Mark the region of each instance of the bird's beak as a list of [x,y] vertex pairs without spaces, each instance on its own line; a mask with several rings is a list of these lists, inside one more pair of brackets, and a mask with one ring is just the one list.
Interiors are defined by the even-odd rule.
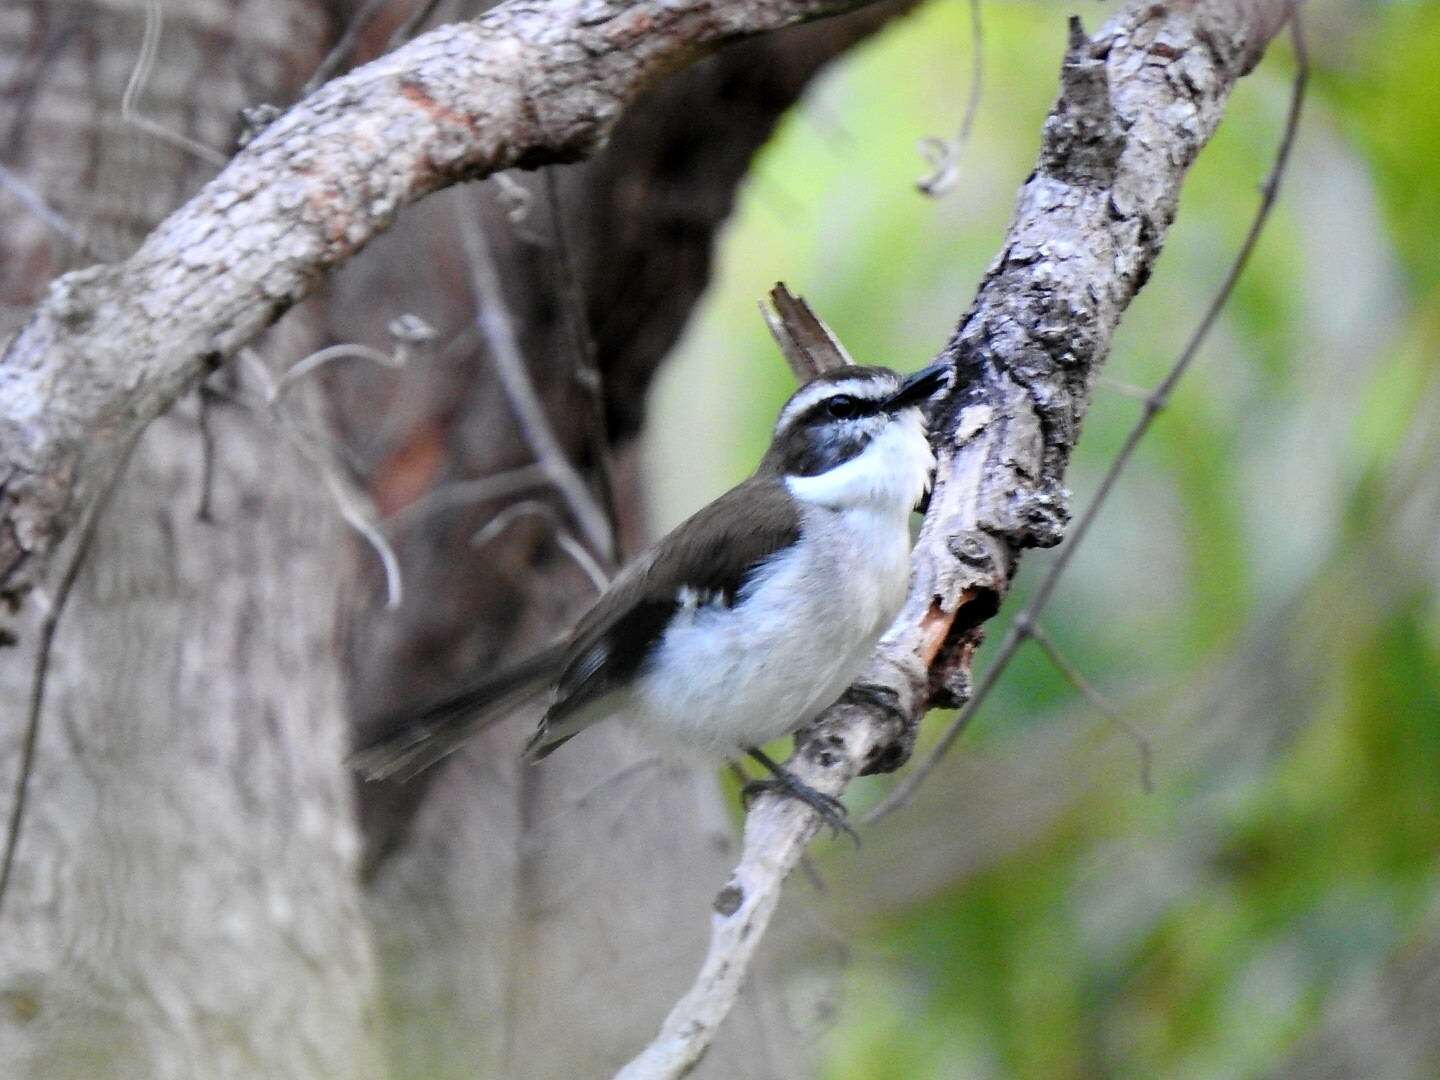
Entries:
[[907,377],[898,390],[885,402],[884,409],[894,412],[906,407],[921,405],[951,385],[953,369],[950,364],[942,362],[926,368]]

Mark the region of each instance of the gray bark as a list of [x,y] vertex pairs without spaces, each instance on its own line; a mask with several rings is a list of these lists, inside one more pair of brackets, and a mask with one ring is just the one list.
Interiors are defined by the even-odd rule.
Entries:
[[[1129,4],[1091,39],[1074,19],[1057,101],[1046,123],[1037,168],[1022,188],[1002,249],[940,359],[954,365],[960,378],[930,436],[938,457],[936,482],[914,554],[909,599],[864,676],[811,729],[800,733],[790,766],[804,783],[836,795],[857,775],[895,770],[908,759],[919,720],[932,705],[960,706],[969,697],[971,665],[984,625],[1006,595],[1022,550],[1059,543],[1068,517],[1064,471],[1118,321],[1154,266],[1176,211],[1185,174],[1220,122],[1229,94],[1294,10],[1294,0],[1199,0],[1181,5]],[[621,1073],[628,1080],[682,1077],[700,1060],[732,1005],[777,903],[782,883],[820,827],[819,817],[793,802],[763,796],[747,817],[743,853],[715,908],[709,952],[695,981],[666,1018],[656,1039]]]
[[[823,720],[806,758],[835,777],[891,770],[907,758],[916,723],[929,707],[959,705],[968,697],[970,665],[982,625],[1007,592],[1021,551],[1059,543],[1069,514],[1063,475],[1116,326],[1154,267],[1175,214],[1186,172],[1217,127],[1234,83],[1251,69],[1296,5],[1290,0],[1238,4],[1214,0],[1167,7],[1139,3],[1128,6],[1091,39],[1075,28],[1061,74],[1061,93],[1047,121],[1037,167],[1019,193],[1015,217],[970,309],[939,357],[955,364],[961,378],[937,437],[938,478],[915,554],[911,596],[855,701],[843,702]],[[843,749],[851,725],[879,723],[886,730],[856,758]]]
[[[217,513],[246,519],[224,538],[206,537],[174,497],[199,483],[181,415],[153,425],[132,468],[144,487],[169,496],[159,505],[126,486],[95,534],[95,557],[62,635],[42,759],[49,764],[25,846],[12,909],[40,943],[6,993],[21,1054],[32,1070],[87,1067],[72,1036],[102,1030],[133,1075],[182,1075],[206,1066],[283,1073],[365,1075],[373,1066],[366,1027],[372,964],[356,922],[336,651],[322,632],[337,597],[331,553],[338,535],[304,467],[247,413],[228,405],[216,425],[230,455],[217,480]],[[7,350],[0,368],[0,582],[17,602],[45,583],[59,545],[104,482],[114,451],[392,221],[401,205],[463,177],[590,154],[611,133],[620,110],[663,71],[723,41],[850,5],[772,2],[739,4],[504,5],[475,23],[441,31],[324,89],[268,129],[210,186],[123,263],[65,276]],[[939,484],[921,543],[912,607],[861,690],[806,743],[800,766],[817,786],[835,790],[858,771],[895,767],[926,705],[963,697],[979,623],[996,607],[1022,547],[1057,540],[1064,516],[1061,476],[1111,331],[1159,251],[1184,171],[1217,123],[1226,94],[1291,8],[1286,2],[1216,3],[1135,6],[1094,43],[1076,40],[1039,169],[1024,190],[1010,240],[946,354],[968,379],[946,422]],[[635,756],[619,742],[531,775],[513,765],[514,732],[495,731],[426,787],[391,800],[365,796],[372,851],[368,912],[379,928],[393,1064],[404,1075],[470,1075],[479,1068],[571,1075],[620,1061],[635,1020],[675,991],[680,968],[635,943],[683,939],[677,915],[705,909],[695,843],[722,820],[711,794],[678,775],[603,806],[587,790]],[[811,820],[795,808],[761,804],[719,933],[744,948],[714,955],[695,1046],[682,1006],[657,1045],[661,1058],[689,1069],[731,1005],[782,878],[810,838]],[[539,562],[546,572],[511,592],[479,593],[499,630],[462,637],[466,603],[443,608],[422,681],[526,648],[572,613],[577,588],[539,532],[496,554],[491,581]],[[439,435],[466,476],[504,465],[518,444],[488,396]],[[404,621],[352,640],[349,655],[370,678],[359,697],[375,709],[407,698]],[[121,958],[86,967],[101,945],[66,952],[76,917],[45,898],[92,895],[118,913],[101,943]],[[195,962],[149,977],[172,930],[229,965],[259,964],[228,979],[217,1008]],[[370,479],[378,495],[412,469],[424,438],[376,448]],[[258,625],[269,640],[258,686],[239,688],[216,677],[254,647],[241,630]],[[454,524],[410,542],[433,569],[467,534]],[[213,875],[186,820],[207,819],[217,806]],[[177,903],[154,905],[155,882],[204,884]],[[633,998],[623,1025],[589,1003]],[[458,580],[438,573],[425,599],[451,599]],[[86,807],[84,819],[44,818],[43,804]],[[272,865],[288,869],[280,902],[264,888]],[[236,738],[273,712],[258,748]],[[289,896],[302,895],[320,923],[296,920]],[[170,601],[193,602],[206,619],[175,617]],[[161,1064],[146,1039],[175,1034]],[[317,993],[326,1004],[277,1032]],[[81,668],[106,656],[113,682]],[[694,806],[685,832],[675,829],[676,806]],[[136,630],[145,604],[160,636]],[[635,422],[611,395],[611,422]],[[652,340],[644,325],[615,340]]]
[[[474,1075],[575,1076],[610,1072],[648,1036],[701,952],[704,934],[693,918],[722,879],[733,852],[730,821],[712,776],[675,768],[625,772],[646,753],[617,732],[600,731],[539,769],[521,768],[516,757],[533,713],[483,734],[462,755],[407,783],[365,784],[359,791],[369,851],[368,904],[382,953],[386,1037],[395,1074],[430,1078]],[[603,379],[608,430],[623,443],[641,424],[647,384],[708,278],[710,246],[752,154],[819,66],[895,13],[891,4],[727,49],[640,99],[595,160],[554,172]],[[362,725],[539,647],[564,630],[587,602],[591,589],[542,525],[526,520],[480,551],[468,539],[513,496],[412,518],[402,512],[394,537],[405,574],[406,603],[394,613],[368,608],[353,621],[351,652],[357,719]],[[573,338],[542,177],[518,175],[530,208],[518,224],[508,222],[491,186],[454,192],[420,206],[404,227],[362,255],[332,289],[333,333],[378,342],[386,320],[409,310],[447,328],[463,328],[475,313],[456,231],[461,214],[481,216],[536,388],[566,454],[593,466]],[[359,452],[377,500],[383,506],[524,464],[532,458],[482,347],[442,347],[401,375],[363,366],[334,379],[345,441]],[[706,1068],[716,1077],[803,1075],[803,1054],[782,1040],[767,1042],[752,1012],[742,1017]],[[643,488],[631,451],[618,450],[616,500],[627,550],[638,550]],[[530,492],[566,518],[565,502],[542,490]],[[778,1011],[758,985],[755,1007]],[[360,552],[373,581],[373,556]]]
[[[355,874],[360,845],[342,758],[349,736],[332,618],[342,574],[340,529],[329,513],[316,513],[317,479],[264,417],[232,404],[212,408],[211,433],[217,448],[211,523],[197,521],[203,462],[194,398],[148,428],[102,518],[56,636],[29,807],[4,905],[0,952],[0,1058],[15,1077],[375,1076],[373,967]],[[186,150],[118,120],[119,101],[140,41],[146,5],[34,4],[7,11],[0,40],[6,166],[24,174],[85,239],[86,252],[56,240],[13,202],[4,203],[4,265],[29,271],[6,277],[2,334],[12,331],[49,270],[98,252],[120,256],[209,170]],[[162,44],[140,108],[157,124],[217,147],[233,137],[235,113],[258,88],[277,94],[317,58],[325,25],[305,5],[197,3],[165,5]],[[0,751],[9,805],[30,688],[35,635],[24,634],[22,646],[0,652]],[[275,347],[304,350],[307,332],[297,324]],[[243,28],[224,52],[213,42]]]
[[628,103],[662,76],[731,40],[848,9],[856,0],[690,0],[684,3],[545,3],[511,0],[473,21],[438,28],[397,51],[324,86],[260,132],[212,183],[161,224],[126,262],[80,270],[60,278],[3,354],[0,387],[0,588],[16,602],[43,576],[52,550],[107,479],[106,460],[207,371],[222,363],[316,287],[320,278],[390,226],[403,206],[440,188],[508,168],[578,160],[601,147]]
[[[212,408],[212,434],[225,457],[216,472],[210,525],[194,520],[201,472],[194,409],[179,410],[149,428],[99,526],[57,640],[30,804],[0,938],[0,993],[27,1004],[0,1019],[0,1054],[22,1077],[374,1076],[372,1035],[374,973],[355,875],[360,845],[343,758],[348,740],[336,641],[321,612],[333,610],[340,577],[340,533],[329,512],[316,514],[316,482],[286,443],[248,410]],[[19,693],[6,704],[6,739],[19,731]]]
[[[589,755],[538,773],[515,767],[516,731],[498,731],[424,785],[359,792],[370,883],[362,901],[355,880],[360,844],[344,760],[346,696],[360,720],[425,696],[466,668],[528,649],[565,626],[587,591],[541,531],[523,527],[479,553],[465,542],[494,503],[431,519],[398,536],[409,604],[391,616],[369,606],[349,623],[342,671],[335,631],[349,549],[319,479],[263,414],[242,404],[255,390],[243,368],[210,410],[216,465],[211,524],[194,521],[205,466],[193,400],[153,421],[99,526],[56,643],[29,813],[3,918],[16,929],[0,964],[2,1054],[32,1075],[375,1075],[379,1029],[391,1072],[398,1076],[577,1075],[613,1068],[653,1027],[703,941],[692,915],[723,874],[730,826],[711,777],[670,770],[604,783],[635,758],[635,748],[600,738]],[[597,163],[559,178],[606,387],[607,426],[620,438],[639,427],[645,386],[706,280],[711,239],[753,152],[819,65],[883,22],[898,4],[717,57],[638,108]],[[378,501],[394,510],[430,436],[441,431],[442,480],[469,478],[523,460],[523,446],[483,355],[462,349],[417,365],[388,386],[361,367],[327,379],[343,440]],[[162,210],[204,176],[203,164],[144,132],[110,123],[84,133],[103,180],[45,157],[47,143],[5,159],[88,237],[67,249],[13,205],[15,252],[36,251],[8,294],[13,322],[48,273],[100,253],[121,257]],[[106,353],[32,354],[47,376],[8,353],[4,377],[55,395],[24,432],[73,458],[93,494],[118,446],[159,406],[149,377],[188,364],[183,350],[128,355],[112,336],[145,319],[117,288],[110,322],[91,328]],[[243,50],[226,61],[269,78],[236,87],[205,50],[225,12],[167,6],[163,50],[141,107],[160,124],[224,147],[238,106],[283,97],[318,55],[318,25],[288,26],[283,8],[242,14],[266,48],[298,50],[264,67]],[[321,318],[339,339],[384,342],[383,323],[414,310],[445,326],[472,318],[464,275],[446,262],[460,201],[432,205],[358,264],[321,309],[264,348],[277,365],[310,351]],[[570,454],[587,461],[583,397],[567,374],[573,334],[557,307],[554,252],[525,238],[549,227],[541,199],[520,231],[483,206],[539,389]],[[106,63],[90,118],[115,110],[141,31],[138,11],[95,21],[84,57]],[[0,761],[17,762],[39,604],[19,614],[22,649],[0,654],[7,693]],[[715,1076],[799,1075],[804,1064],[765,1045],[761,1024],[737,1024],[735,1053],[715,1055]],[[9,581],[52,601],[54,533]],[[635,467],[622,452],[617,503],[633,549],[640,505]],[[71,24],[12,23],[21,68],[45,31],[80,33],[88,8]],[[104,234],[90,199],[136,203],[118,231]],[[48,119],[26,98],[12,103],[15,127]],[[73,475],[65,465],[48,478],[68,506]],[[146,168],[107,177],[113,160],[139,157]],[[133,262],[81,274],[123,280]],[[10,465],[36,445],[4,443]],[[373,553],[357,553],[367,580]],[[717,117],[698,133],[693,116]]]

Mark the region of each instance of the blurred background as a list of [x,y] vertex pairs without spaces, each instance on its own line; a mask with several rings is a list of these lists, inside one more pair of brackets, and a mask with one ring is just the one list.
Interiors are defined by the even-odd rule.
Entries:
[[[1154,791],[1144,791],[1135,738],[1090,705],[1034,644],[1025,647],[969,732],[911,806],[868,832],[862,851],[831,844],[821,861],[827,892],[796,880],[787,899],[793,962],[815,968],[793,1008],[825,1010],[824,1075],[835,1080],[928,1077],[1440,1077],[1440,393],[1440,4],[1316,2],[1305,11],[1313,74],[1301,129],[1277,208],[1226,312],[1071,568],[1041,624],[1119,718],[1150,741]],[[972,43],[967,3],[926,3],[824,73],[760,156],[720,246],[716,281],[658,381],[646,449],[657,533],[750,471],[791,382],[755,312],[755,301],[778,279],[808,298],[862,361],[917,368],[944,342],[998,244],[1053,96],[1066,8],[1046,2],[983,5],[983,94],[956,188],[937,201],[917,193],[919,138],[953,135],[968,96]],[[1283,37],[1235,94],[1218,135],[1195,167],[1159,269],[1123,322],[1070,472],[1075,508],[1082,508],[1141,408],[1131,391],[1160,381],[1217,289],[1248,225],[1281,131],[1296,64]],[[990,632],[993,645],[1054,552],[1027,554],[1016,591]],[[848,798],[861,811],[895,781],[861,779]],[[932,714],[924,731],[931,742],[952,717]],[[1092,28],[1112,5],[1078,8]]]

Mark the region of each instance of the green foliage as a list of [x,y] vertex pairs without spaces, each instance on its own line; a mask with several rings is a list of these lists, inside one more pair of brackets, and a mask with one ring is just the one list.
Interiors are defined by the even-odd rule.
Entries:
[[1322,92],[1335,104],[1337,122],[1367,160],[1387,218],[1389,240],[1406,263],[1415,289],[1432,291],[1440,282],[1440,220],[1434,210],[1440,198],[1440,173],[1432,165],[1440,156],[1440,81],[1434,77],[1440,61],[1440,7],[1433,3],[1392,3],[1380,5],[1376,17],[1366,20],[1364,32],[1356,33],[1346,41],[1350,54],[1340,63],[1321,71]]
[[[1133,745],[1110,729],[1036,649],[1025,649],[956,755],[978,755],[1000,775],[1013,766],[1044,768],[1042,790],[996,784],[1006,804],[979,814],[953,761],[929,781],[930,858],[957,871],[906,896],[883,839],[828,854],[829,913],[854,939],[824,1057],[829,1080],[983,1077],[1243,1077],[1269,1074],[1326,1022],[1349,988],[1412,950],[1440,877],[1440,381],[1440,2],[1332,3],[1312,6],[1313,93],[1280,206],[1224,318],[1072,569],[1044,623],[1069,657],[1155,745],[1157,791],[1139,791]],[[670,522],[749,470],[766,443],[770,419],[791,385],[753,306],[777,278],[807,296],[863,360],[916,368],[941,346],[995,250],[1054,92],[1066,11],[1049,3],[985,4],[985,97],[956,191],[937,202],[916,194],[919,138],[952,133],[964,108],[969,56],[969,11],[955,1],[928,4],[828,74],[765,152],[723,246],[719,279],[663,389],[654,452],[693,463],[700,444],[722,448],[698,486],[688,466],[677,489],[658,488],[658,518]],[[1195,169],[1157,275],[1125,320],[1106,374],[1145,387],[1163,376],[1220,281],[1251,216],[1284,116],[1294,58],[1282,43],[1237,93],[1221,131]],[[1101,386],[1071,472],[1079,507],[1137,415],[1137,402]],[[1051,555],[1030,555],[1011,612]],[[1020,842],[1000,827],[1019,816],[1029,823]],[[949,718],[931,717],[927,743]]]

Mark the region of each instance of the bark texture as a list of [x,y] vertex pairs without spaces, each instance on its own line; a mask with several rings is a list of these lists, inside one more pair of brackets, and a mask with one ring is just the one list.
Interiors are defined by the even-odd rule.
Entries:
[[[730,818],[711,775],[678,768],[627,770],[646,754],[617,732],[595,731],[585,747],[525,769],[516,753],[535,717],[528,713],[484,734],[445,765],[407,783],[364,784],[358,789],[369,850],[368,904],[381,951],[387,1037],[394,1074],[414,1077],[602,1075],[618,1066],[653,1030],[703,949],[703,930],[694,920],[733,859]],[[536,388],[564,452],[593,472],[585,387],[575,374],[577,348],[543,175],[515,177],[507,193],[494,185],[445,193],[360,257],[330,291],[333,334],[378,342],[388,319],[410,310],[445,329],[431,354],[400,374],[363,366],[332,377],[347,444],[359,455],[378,504],[395,513],[392,534],[404,568],[406,601],[396,613],[367,608],[354,619],[351,649],[357,719],[362,724],[449,688],[476,670],[525,655],[567,629],[592,592],[544,522],[526,518],[480,550],[469,539],[516,495],[414,513],[450,486],[522,466],[533,458],[472,324],[476,313],[456,221],[469,213],[481,221]],[[644,486],[625,442],[641,423],[648,382],[708,279],[712,241],[752,155],[821,64],[879,26],[904,5],[888,4],[725,49],[639,100],[594,161],[552,171],[603,382],[607,429],[617,441],[616,500],[627,551],[639,548]],[[792,1040],[767,1040],[756,1011],[778,1013],[761,980],[749,991],[755,1001],[706,1068],[716,1077],[803,1076],[806,1067]],[[524,493],[545,502],[573,530],[564,501],[542,487]],[[378,583],[372,554],[361,551],[367,576]]]
[[[202,467],[193,418],[173,412],[152,426],[108,515],[60,639],[35,805],[9,910],[22,932],[5,938],[2,1034],[31,1075],[93,1074],[83,1050],[101,1044],[118,1075],[372,1075],[372,961],[359,923],[337,647],[330,634],[339,532],[315,478],[260,419],[229,403],[216,409],[218,532],[191,519]],[[392,222],[401,206],[456,180],[594,154],[636,97],[660,75],[729,39],[853,6],[839,1],[539,4],[513,0],[472,23],[442,29],[325,87],[263,131],[227,169],[123,262],[63,276],[0,359],[0,585],[15,602],[46,583],[60,541],[109,475],[118,448]],[[1076,33],[1036,174],[1025,184],[1005,248],[945,353],[963,375],[942,426],[940,478],[919,548],[911,604],[864,681],[803,742],[798,767],[809,783],[836,792],[855,774],[898,766],[926,706],[963,699],[979,624],[997,607],[1023,547],[1057,542],[1065,519],[1062,473],[1114,326],[1159,252],[1185,170],[1218,122],[1226,95],[1291,9],[1284,0],[1132,5],[1093,41]],[[624,774],[637,755],[617,731],[540,772],[518,769],[515,731],[497,728],[422,787],[362,793],[370,879],[363,905],[375,928],[391,1070],[399,1076],[588,1075],[618,1064],[684,981],[685,921],[709,890],[725,816],[708,781],[684,773]],[[702,146],[684,120],[738,92],[734,77],[696,85],[627,150],[561,180],[615,432],[639,424],[635,401],[703,279],[704,253],[756,138],[747,130]],[[418,384],[331,383],[348,448],[382,509],[395,510],[443,484],[522,464],[524,440],[491,384],[476,379],[470,284],[456,242],[440,240],[422,258],[399,247],[337,292],[336,338],[413,309],[449,331]],[[467,540],[495,503],[413,523],[397,538],[413,598],[389,624],[369,612],[347,638],[357,713],[376,715],[475,665],[523,653],[569,618],[584,587],[543,528],[517,527],[502,545],[474,553]],[[783,881],[814,831],[805,811],[763,800],[749,821],[743,861],[717,903],[710,959],[631,1076],[679,1076],[695,1067],[736,998]],[[454,214],[481,215],[535,372],[573,352],[538,187],[529,212],[502,224],[505,200],[432,202],[431,236],[454,236]],[[583,380],[534,378],[567,453],[590,468]],[[716,1076],[795,1074],[750,1028],[741,1054],[708,1061]],[[44,32],[43,4],[0,20],[23,57]],[[768,121],[828,52],[821,49],[756,109]],[[647,247],[669,232],[675,263],[647,260]],[[294,358],[307,349],[300,326],[271,353]],[[635,483],[621,460],[620,504],[633,512]],[[267,92],[212,104],[221,116]]]
[[440,27],[398,50],[324,86],[261,131],[203,191],[163,222],[125,262],[73,272],[60,278],[0,359],[0,444],[8,448],[0,472],[0,585],[15,601],[43,575],[48,555],[107,477],[106,460],[204,373],[222,363],[314,288],[320,277],[390,226],[403,206],[439,188],[511,167],[578,160],[601,147],[627,104],[659,78],[728,41],[848,9],[856,0],[689,0],[683,3],[546,3],[510,0],[473,21]]
[[[542,772],[517,768],[518,731],[499,730],[421,785],[362,787],[358,800],[368,866],[363,900],[355,885],[360,844],[343,763],[345,697],[359,722],[431,694],[474,666],[521,654],[565,627],[589,590],[544,529],[525,521],[480,551],[468,539],[503,504],[494,500],[397,518],[389,526],[402,562],[407,602],[397,613],[347,599],[347,554],[376,585],[373,553],[344,538],[322,482],[252,402],[258,389],[247,367],[224,373],[209,413],[216,468],[210,524],[194,521],[206,468],[195,403],[186,401],[152,422],[100,527],[57,639],[31,808],[5,918],[21,929],[5,956],[6,1047],[31,1075],[217,1075],[574,1076],[611,1070],[652,1030],[704,943],[693,916],[728,864],[730,821],[711,777],[676,769],[624,774],[638,752],[615,736]],[[524,440],[472,329],[478,314],[455,232],[460,214],[481,219],[544,406],[566,453],[587,471],[596,465],[585,384],[573,374],[576,338],[543,185],[523,179],[527,209],[512,222],[513,197],[472,190],[425,204],[335,282],[324,303],[261,350],[277,369],[313,348],[322,322],[333,340],[388,345],[386,323],[410,311],[442,330],[401,375],[350,365],[323,376],[347,460],[388,514],[444,487],[528,461]],[[752,154],[816,69],[906,5],[890,4],[723,52],[638,103],[597,160],[554,177],[604,380],[606,428],[621,441],[641,424],[645,387],[707,279],[711,242]],[[0,372],[48,399],[5,454],[20,460],[45,441],[68,461],[37,488],[12,470],[12,509],[41,490],[65,518],[107,475],[115,450],[179,389],[196,360],[174,331],[185,316],[125,300],[144,255],[80,274],[112,288],[102,321],[25,369],[12,350]],[[148,118],[213,146],[226,146],[239,106],[283,98],[318,58],[320,30],[272,4],[250,24],[272,46],[296,49],[289,63],[268,69],[242,49],[233,62],[272,75],[232,91],[213,57],[227,13],[167,3],[159,63],[140,102]],[[89,240],[69,248],[16,208],[14,235],[33,238],[35,273],[15,276],[14,315],[49,272],[102,253],[118,257],[206,171],[175,146],[123,125],[118,139],[85,149],[103,171],[115,156],[155,146],[158,164],[95,189],[105,200],[139,200],[123,231],[102,237],[91,223],[82,171],[17,151],[4,163],[34,181]],[[324,155],[274,175],[323,193],[302,206],[263,188],[235,201],[215,229],[166,227],[173,267],[144,271],[209,315],[236,299],[216,282],[246,279],[265,258],[294,271],[293,250],[254,240],[259,203],[284,210],[292,233],[310,236],[330,198],[356,190]],[[508,161],[475,130],[416,125],[394,56],[369,90],[399,94],[407,126],[391,132],[355,94],[325,106],[331,139],[476,140],[466,151]],[[84,56],[108,65],[85,111],[104,140],[141,37],[143,5],[96,22]],[[714,1076],[801,1075],[805,1063],[766,1037],[758,1005],[709,1064]],[[39,604],[19,612],[24,649],[6,653],[5,762],[15,762]],[[731,11],[697,22],[702,5],[670,5],[660,44],[684,57],[727,37]],[[85,32],[87,8],[58,26],[39,5],[12,42],[18,65]],[[641,490],[633,460],[619,451],[616,492],[623,533],[638,546]],[[14,568],[13,589],[44,580],[56,532]],[[760,20],[796,18],[804,5],[743,5]],[[24,95],[13,102],[13,125],[49,122]],[[375,230],[392,215],[359,197],[356,217]],[[264,164],[231,169],[253,180],[291,151],[271,151]],[[640,79],[618,56],[605,72]],[[209,258],[235,240],[228,269]],[[275,315],[266,297],[250,327]],[[148,320],[144,342],[120,339]]]
[[[1073,19],[1059,96],[1046,123],[1037,168],[1021,189],[1005,241],[957,331],[938,356],[958,369],[957,389],[933,430],[938,476],[914,555],[910,599],[863,678],[799,740],[791,766],[803,781],[836,795],[857,775],[894,770],[908,758],[919,720],[932,705],[961,705],[969,694],[971,662],[985,620],[997,611],[1024,548],[1058,544],[1068,517],[1064,472],[1114,329],[1153,267],[1175,214],[1185,173],[1218,125],[1230,92],[1293,11],[1294,2],[1198,0],[1183,4],[1131,3],[1092,38]],[[819,828],[818,818],[798,804],[762,798],[747,818],[742,858],[715,904],[710,950],[697,980],[668,1016],[655,1041],[621,1073],[628,1080],[684,1076],[702,1056],[733,1002],[778,899],[781,884]]]
[[[348,733],[333,615],[343,574],[341,531],[332,514],[316,514],[317,478],[264,417],[232,404],[211,409],[210,435],[218,449],[209,524],[197,520],[205,460],[194,398],[148,428],[102,518],[56,637],[29,807],[5,904],[0,944],[0,1058],[15,1077],[357,1077],[375,1075],[373,966],[354,873],[360,846],[343,759]],[[50,270],[98,253],[122,256],[169,207],[195,189],[208,169],[186,150],[118,119],[119,102],[144,34],[146,4],[33,4],[9,8],[0,22],[0,114],[6,167],[26,175],[84,239],[84,252],[44,231],[15,203],[5,202],[0,264],[7,268],[0,333],[12,332]],[[193,2],[162,6],[161,46],[139,107],[153,123],[211,145],[227,144],[240,106],[297,85],[318,57],[326,25],[307,4]],[[0,750],[8,805],[24,731],[35,641],[28,633],[21,647],[0,652]],[[307,331],[297,323],[275,348],[305,350]],[[112,430],[96,439],[111,456],[127,440]],[[92,369],[87,365],[61,374],[78,386]],[[47,398],[36,423],[65,410]]]

